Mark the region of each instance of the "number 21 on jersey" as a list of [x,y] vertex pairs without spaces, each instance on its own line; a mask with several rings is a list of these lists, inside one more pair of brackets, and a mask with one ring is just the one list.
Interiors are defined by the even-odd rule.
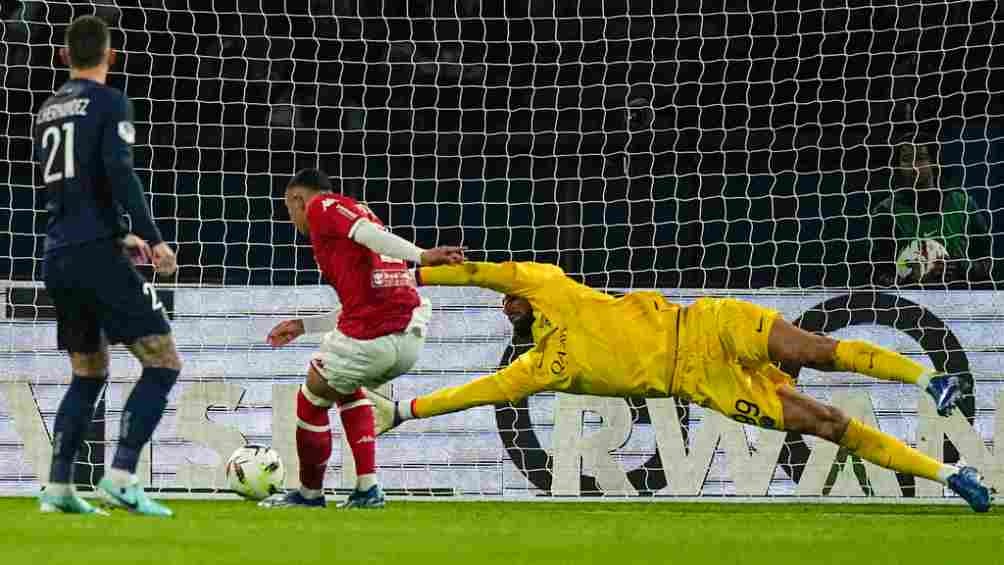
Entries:
[[[49,151],[45,164],[42,178],[46,184],[75,177],[74,146],[74,122],[66,122],[59,126],[50,126],[45,129],[42,136],[42,148]],[[57,156],[62,152],[61,167],[57,162]]]

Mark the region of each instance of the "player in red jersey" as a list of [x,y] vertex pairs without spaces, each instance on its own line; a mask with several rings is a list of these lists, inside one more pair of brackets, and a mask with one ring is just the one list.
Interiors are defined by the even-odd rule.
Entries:
[[302,488],[273,496],[260,503],[263,507],[324,506],[323,479],[332,444],[327,410],[336,403],[354,460],[358,479],[355,490],[339,507],[356,508],[383,507],[385,498],[375,475],[375,439],[372,403],[362,392],[362,387],[375,388],[408,371],[415,363],[425,339],[431,308],[429,301],[420,297],[408,262],[423,265],[443,265],[463,262],[463,252],[461,247],[440,247],[424,250],[386,230],[378,217],[364,205],[345,195],[334,192],[328,176],[318,169],[303,169],[290,180],[285,191],[285,206],[298,231],[310,238],[314,256],[326,281],[334,288],[342,308],[323,316],[283,321],[271,330],[267,341],[278,348],[306,333],[325,333],[319,351],[313,354],[306,381],[297,395],[297,424],[296,439]]

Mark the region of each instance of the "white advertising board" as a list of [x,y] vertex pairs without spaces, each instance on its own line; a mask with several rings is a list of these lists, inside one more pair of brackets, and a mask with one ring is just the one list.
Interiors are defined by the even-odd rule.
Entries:
[[[378,465],[383,484],[393,494],[473,496],[494,499],[554,496],[742,496],[944,497],[939,484],[898,480],[893,473],[864,464],[847,464],[837,448],[818,441],[743,426],[695,406],[682,407],[670,399],[626,400],[544,394],[516,407],[485,408],[406,424],[378,441]],[[296,482],[293,399],[316,341],[304,338],[275,351],[263,342],[268,329],[281,319],[327,310],[335,299],[326,287],[161,288],[172,315],[172,325],[186,366],[171,396],[169,408],[140,467],[149,486],[165,491],[207,493],[224,487],[222,464],[231,450],[245,442],[274,445],[288,466],[290,485]],[[1004,294],[995,292],[917,291],[898,295],[828,291],[693,291],[668,289],[669,298],[686,304],[702,295],[733,296],[778,309],[789,320],[800,319],[807,328],[871,340],[923,361],[973,376],[973,398],[964,413],[945,420],[934,415],[929,400],[913,388],[852,375],[801,371],[798,384],[808,393],[831,402],[938,457],[954,458],[956,450],[1000,488],[1004,486],[1004,453],[994,449],[994,439],[1003,433]],[[49,427],[69,378],[69,362],[55,347],[55,324],[43,301],[25,304],[25,293],[35,296],[32,285],[6,284],[0,336],[0,495],[33,493],[48,473]],[[436,308],[429,341],[415,370],[393,382],[389,392],[400,399],[461,382],[497,368],[510,344],[510,329],[494,293],[477,289],[425,288]],[[104,409],[82,457],[92,467],[112,458],[122,404],[141,369],[123,348],[115,348]],[[349,452],[341,449],[338,418],[332,418],[336,440],[326,485],[337,489],[351,484],[353,474]]]

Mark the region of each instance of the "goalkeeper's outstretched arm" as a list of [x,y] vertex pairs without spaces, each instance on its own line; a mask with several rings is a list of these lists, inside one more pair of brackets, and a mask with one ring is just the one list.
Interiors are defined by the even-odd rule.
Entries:
[[467,262],[457,265],[434,267],[424,267],[415,271],[421,285],[456,286],[474,286],[494,290],[501,293],[526,297],[547,282],[565,278],[564,272],[556,266],[547,264],[531,262],[506,262],[502,263],[480,262]]
[[[484,376],[459,386],[447,387],[413,399],[386,405],[382,409],[394,410],[393,416],[385,418],[388,424],[377,432],[382,434],[394,425],[409,419],[426,418],[461,411],[478,406],[493,405],[509,402],[516,402],[548,387],[546,381],[536,378],[533,370],[540,359],[540,352],[535,348],[516,359],[511,365],[490,375]],[[376,408],[381,411],[381,405]]]
[[500,384],[497,372],[458,386],[443,388],[414,399],[408,403],[409,418],[424,418],[461,411],[478,406],[492,405],[516,401],[520,399],[511,397],[507,390]]

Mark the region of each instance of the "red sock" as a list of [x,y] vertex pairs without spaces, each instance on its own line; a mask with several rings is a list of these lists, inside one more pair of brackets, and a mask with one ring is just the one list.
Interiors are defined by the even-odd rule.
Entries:
[[339,413],[348,442],[353,454],[357,475],[367,475],[375,473],[375,433],[372,403],[360,389],[341,402],[339,402]]
[[319,490],[323,488],[323,479],[332,450],[332,441],[328,411],[330,406],[319,406],[311,402],[304,394],[302,387],[297,396],[297,415],[296,444],[299,463],[299,473],[301,486],[308,489]]

